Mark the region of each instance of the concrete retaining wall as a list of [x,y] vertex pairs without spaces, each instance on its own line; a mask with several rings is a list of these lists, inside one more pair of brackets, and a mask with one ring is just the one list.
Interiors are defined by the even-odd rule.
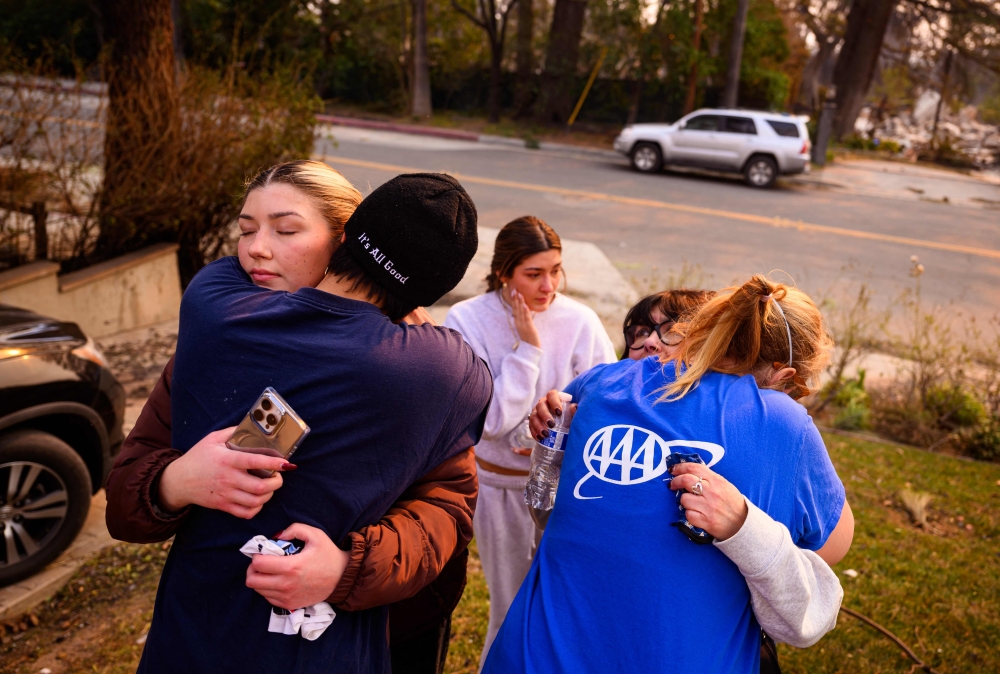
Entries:
[[64,321],[77,323],[88,336],[97,338],[177,318],[179,314],[181,291],[175,244],[160,244],[58,277],[59,264],[47,261],[35,262],[0,273],[0,303],[16,306]]

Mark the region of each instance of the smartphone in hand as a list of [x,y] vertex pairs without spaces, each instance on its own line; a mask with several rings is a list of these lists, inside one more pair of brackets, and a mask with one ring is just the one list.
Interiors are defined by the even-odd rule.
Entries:
[[[227,442],[227,446],[232,450],[265,455],[288,459],[310,432],[309,426],[298,416],[287,402],[272,387],[267,387],[238,426]],[[255,469],[247,472],[262,478],[270,477],[274,471]]]

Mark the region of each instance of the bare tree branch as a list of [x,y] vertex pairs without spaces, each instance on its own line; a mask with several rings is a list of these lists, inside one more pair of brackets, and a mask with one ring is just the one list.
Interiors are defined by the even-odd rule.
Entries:
[[481,21],[467,9],[460,5],[457,0],[451,0],[451,3],[454,9],[465,16],[476,25],[484,30],[488,30],[484,21]]

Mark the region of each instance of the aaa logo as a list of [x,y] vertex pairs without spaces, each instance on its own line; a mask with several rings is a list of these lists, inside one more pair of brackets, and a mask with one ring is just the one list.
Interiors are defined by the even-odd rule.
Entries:
[[699,450],[708,453],[711,457],[706,465],[711,466],[721,460],[725,452],[724,448],[718,444],[700,441],[684,440],[665,441],[653,431],[630,425],[611,425],[596,431],[588,440],[583,451],[584,462],[588,471],[575,486],[574,495],[577,499],[586,500],[600,498],[600,496],[584,496],[579,491],[588,478],[595,477],[612,484],[625,485],[639,484],[656,478],[666,473],[666,459],[674,447]]

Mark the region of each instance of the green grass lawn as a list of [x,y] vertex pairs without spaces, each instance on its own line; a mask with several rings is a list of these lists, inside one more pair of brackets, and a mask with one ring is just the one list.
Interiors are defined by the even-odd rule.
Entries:
[[[836,568],[845,589],[844,605],[866,615],[893,632],[929,664],[942,673],[1000,671],[1000,465],[971,462],[931,453],[831,435],[825,437],[834,463],[846,487],[857,522],[852,550]],[[779,646],[783,673],[909,672],[911,663],[891,641],[851,617],[841,614],[837,628],[814,646],[805,650]],[[453,634],[446,672],[466,674],[475,673],[487,621],[488,595],[474,550],[468,586],[453,619]],[[907,487],[932,494],[928,532],[914,526],[896,494]],[[850,568],[859,574],[854,580],[842,574]]]
[[[837,568],[845,588],[845,605],[883,624],[942,674],[1000,672],[1000,492],[1000,465],[959,460],[925,452],[830,435],[826,439],[834,462],[846,486],[857,522],[854,546]],[[119,674],[135,671],[151,616],[155,590],[166,552],[165,545],[119,545],[104,551],[82,568],[65,588],[27,617],[0,622],[0,673],[35,674],[46,667],[56,674],[67,672],[96,672]],[[837,629],[809,650],[780,647],[782,669],[786,674],[843,672],[910,673],[910,663],[889,640],[842,613]],[[446,671],[452,674],[476,673],[488,616],[488,594],[473,542],[467,589],[453,619],[453,632]],[[907,487],[932,494],[928,531],[913,526],[896,493]],[[853,580],[842,573],[850,568],[859,573]]]

